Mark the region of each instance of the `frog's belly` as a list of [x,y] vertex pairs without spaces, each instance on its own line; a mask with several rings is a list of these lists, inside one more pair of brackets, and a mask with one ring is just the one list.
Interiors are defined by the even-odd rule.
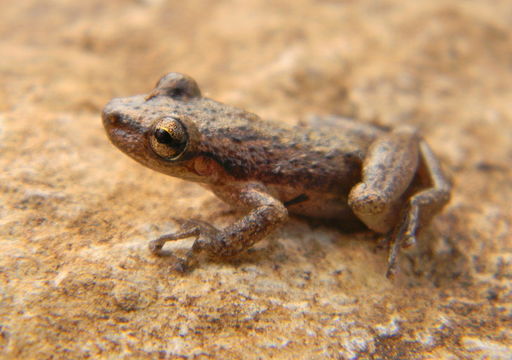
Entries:
[[327,194],[315,192],[305,192],[298,194],[292,194],[283,189],[279,189],[278,193],[278,197],[286,206],[290,214],[303,216],[320,219],[330,220],[355,221],[356,217],[348,205],[347,195],[343,194]]
[[300,203],[291,205],[287,207],[290,214],[328,220],[336,220],[351,221],[357,219],[349,206],[341,201],[332,199],[317,199],[319,200],[310,199]]

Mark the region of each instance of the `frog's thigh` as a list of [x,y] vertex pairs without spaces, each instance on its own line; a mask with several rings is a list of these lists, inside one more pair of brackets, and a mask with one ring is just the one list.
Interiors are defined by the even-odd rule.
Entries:
[[419,150],[420,138],[411,128],[400,128],[391,132],[383,134],[373,142],[363,163],[362,172],[362,181],[353,188],[349,195],[349,205],[360,220],[364,222],[368,228],[380,233],[385,233],[391,230],[396,223],[401,204],[401,197],[409,186],[417,170],[419,161]]

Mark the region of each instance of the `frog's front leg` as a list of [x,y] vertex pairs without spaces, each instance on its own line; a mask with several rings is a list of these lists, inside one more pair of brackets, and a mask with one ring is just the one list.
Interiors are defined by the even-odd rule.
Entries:
[[239,253],[247,249],[263,238],[279,226],[288,218],[288,211],[281,202],[269,194],[264,187],[257,184],[246,184],[234,186],[227,186],[214,189],[217,194],[242,208],[250,210],[245,216],[225,228],[220,230],[207,223],[193,220],[186,223],[180,232],[165,235],[150,242],[149,247],[152,253],[159,254],[163,246],[167,242],[192,237],[196,239],[191,249],[187,254],[185,259],[181,260],[177,267],[178,270],[185,270],[195,264],[200,253],[204,252],[217,257],[228,257]]
[[[367,156],[363,162],[362,181],[353,188],[349,196],[349,203],[355,214],[371,229],[380,233],[388,233],[392,231],[390,236],[391,244],[388,260],[387,277],[392,276],[396,270],[397,255],[400,247],[414,244],[417,230],[419,226],[427,221],[448,202],[450,190],[449,182],[443,173],[437,160],[424,140],[419,137],[414,130],[402,128],[380,136],[370,147]],[[426,173],[430,187],[412,196],[408,199],[404,199],[404,194],[409,187],[419,167]]]

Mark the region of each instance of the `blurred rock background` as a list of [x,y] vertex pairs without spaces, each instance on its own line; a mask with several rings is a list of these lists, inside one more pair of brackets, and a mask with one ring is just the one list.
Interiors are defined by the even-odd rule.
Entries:
[[[0,358],[5,359],[407,359],[512,359],[512,237],[511,233],[512,89],[512,5],[510,1],[304,0],[287,1],[223,0],[123,0],[82,2],[21,0],[0,2]],[[177,227],[172,216],[199,218],[223,226],[238,216],[197,185],[160,175],[135,163],[109,144],[100,121],[101,108],[110,98],[148,92],[161,75],[172,70],[193,75],[206,95],[252,111],[272,121],[296,123],[313,114],[339,114],[391,126],[410,124],[420,129],[441,159],[455,184],[452,202],[421,236],[420,245],[402,256],[402,271],[393,282],[385,279],[386,252],[376,248],[376,237],[369,232],[351,234],[293,219],[279,233],[232,261],[206,263],[185,277],[171,271],[172,259],[150,256],[146,242]],[[190,240],[168,246],[179,252],[190,246]]]

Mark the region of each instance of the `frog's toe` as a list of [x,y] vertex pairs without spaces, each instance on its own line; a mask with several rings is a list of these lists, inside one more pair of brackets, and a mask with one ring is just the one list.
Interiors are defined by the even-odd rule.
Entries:
[[376,244],[377,249],[387,249],[389,248],[391,243],[392,243],[392,239],[391,234],[387,233],[389,234],[380,235],[377,240],[377,246]]
[[166,242],[159,238],[149,242],[148,247],[151,253],[159,255],[161,254],[163,246],[165,243]]
[[388,264],[388,267],[386,273],[386,277],[389,279],[393,279],[397,271],[397,266],[396,262],[392,264]]
[[179,258],[178,258],[177,262],[174,264],[173,269],[175,271],[182,274],[186,273],[190,271],[190,267],[186,260]]
[[416,245],[416,236],[412,234],[408,234],[406,235],[405,235],[403,240],[402,243],[402,248],[409,248]]

